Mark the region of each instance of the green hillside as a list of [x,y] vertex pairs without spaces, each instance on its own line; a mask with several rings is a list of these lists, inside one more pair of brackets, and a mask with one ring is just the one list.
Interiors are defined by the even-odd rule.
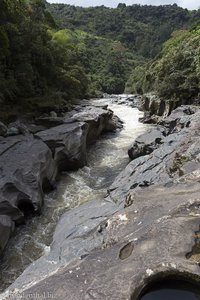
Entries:
[[[95,96],[99,96],[104,92],[111,93],[134,92],[142,93],[148,91],[154,91],[165,97],[194,99],[199,95],[199,33],[198,20],[200,20],[200,11],[189,11],[176,5],[154,6],[147,6],[119,4],[117,8],[98,7],[84,8],[61,4],[49,4],[44,0],[1,0],[0,5],[0,91],[1,117],[17,111],[43,111],[66,105],[69,100]],[[198,24],[192,27],[194,23]]]
[[164,45],[159,57],[152,62],[145,65],[134,70],[128,84],[129,88],[132,92],[139,92],[141,93],[154,91],[160,96],[166,99],[172,99],[179,102],[181,104],[199,103],[200,97],[200,27],[197,23],[189,30],[175,31],[172,36]]

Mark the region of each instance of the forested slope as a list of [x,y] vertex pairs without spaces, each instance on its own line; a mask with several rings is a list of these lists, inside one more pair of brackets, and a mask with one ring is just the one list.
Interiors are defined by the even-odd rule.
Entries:
[[[119,4],[117,8],[108,8],[104,6],[84,8],[61,4],[48,5],[48,9],[52,14],[61,28],[69,28],[72,30],[81,30],[86,32],[90,37],[90,43],[86,43],[85,53],[82,57],[82,62],[87,61],[89,63],[85,71],[91,75],[93,86],[93,90],[100,90],[110,93],[118,93],[123,92],[124,87],[126,92],[140,93],[149,92],[156,92],[162,97],[171,98],[179,102],[182,97],[184,102],[189,102],[198,96],[199,86],[199,31],[196,27],[200,18],[200,10],[189,11],[174,5],[155,6],[139,5],[126,6],[125,4]],[[107,41],[107,45],[115,45],[115,47],[102,47],[102,41]],[[98,39],[98,43],[94,40],[94,36]]]
[[159,56],[154,61],[147,64],[142,67],[139,67],[134,70],[129,82],[129,86],[132,92],[136,92],[142,93],[155,91],[159,96],[165,99],[171,99],[181,104],[199,103],[200,99],[199,91],[200,93],[200,27],[198,23],[189,30],[183,30],[175,31],[170,39],[165,43]]
[[[37,109],[57,103],[63,99],[70,99],[74,97],[84,97],[87,90],[88,80],[80,61],[78,55],[76,47],[64,45],[54,38],[52,32],[58,29],[52,17],[45,7],[46,2],[41,0],[14,0],[1,0],[0,5],[0,95],[0,99],[2,110],[7,104],[10,110],[13,105],[16,109],[17,105],[27,110]],[[4,113],[9,110],[6,106]]]
[[61,4],[49,4],[44,0],[1,0],[0,5],[0,93],[1,115],[15,114],[16,110],[25,111],[43,111],[64,105],[71,99],[95,96],[100,96],[103,92],[112,93],[133,92],[142,93],[148,91],[157,91],[160,96],[176,98],[182,96],[192,98],[198,97],[199,87],[199,25],[192,26],[200,19],[200,11],[189,11],[176,5],[154,6],[147,6],[119,4],[115,9],[102,6],[98,7],[84,8]]

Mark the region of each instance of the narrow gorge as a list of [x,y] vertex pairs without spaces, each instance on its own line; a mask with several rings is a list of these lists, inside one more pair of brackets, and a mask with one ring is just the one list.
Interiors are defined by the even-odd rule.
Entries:
[[[2,299],[25,299],[43,295],[58,299],[138,299],[146,293],[141,299],[158,299],[149,297],[155,283],[154,293],[156,293],[156,281],[158,288],[158,297],[162,295],[162,287],[166,289],[165,294],[181,296],[186,285],[189,299],[199,299],[198,285],[200,272],[199,267],[199,218],[200,214],[199,185],[199,122],[200,109],[196,106],[182,106],[176,109],[167,117],[163,111],[164,117],[158,115],[159,121],[157,125],[141,124],[138,119],[144,120],[143,113],[136,108],[142,99],[134,96],[128,97],[117,96],[90,102],[89,110],[92,105],[106,111],[108,102],[109,106],[120,119],[115,116],[115,132],[106,133],[89,149],[87,157],[88,164],[77,171],[69,171],[61,176],[56,190],[45,196],[44,213],[39,217],[33,218],[10,243],[1,268],[6,278],[10,277],[12,281],[20,275],[5,292],[1,294]],[[72,118],[84,117],[82,113],[77,112]],[[2,276],[2,283],[5,288],[8,283]],[[169,285],[170,279],[181,284]],[[83,108],[78,107],[78,110],[88,110],[88,104]],[[34,253],[34,257],[30,257],[29,251]],[[143,98],[143,108],[147,98]],[[36,135],[45,136],[42,132]],[[11,260],[12,268],[8,269]],[[59,129],[61,125],[52,128]],[[132,147],[129,140],[133,141]]]

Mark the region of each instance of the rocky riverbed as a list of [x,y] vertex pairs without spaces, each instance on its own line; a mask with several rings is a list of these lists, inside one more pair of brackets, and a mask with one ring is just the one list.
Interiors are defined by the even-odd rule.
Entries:
[[81,106],[75,106],[74,110],[62,117],[58,117],[57,115],[41,117],[26,125],[17,122],[11,126],[12,130],[1,124],[0,149],[0,252],[3,251],[16,225],[23,224],[28,213],[40,213],[44,200],[44,194],[53,188],[56,184],[57,174],[61,172],[79,168],[87,165],[87,145],[96,141],[103,132],[113,131],[122,126],[117,118],[113,116],[113,112],[105,106],[91,106],[89,104]]
[[109,188],[107,197],[88,202],[65,213],[60,220],[55,232],[49,253],[32,264],[1,297],[6,300],[10,297],[24,299],[34,299],[36,295],[46,295],[57,300],[64,299],[131,299],[136,300],[143,291],[151,282],[172,276],[199,283],[200,277],[200,256],[199,235],[200,213],[200,189],[199,185],[200,175],[200,108],[193,106],[183,106],[174,110],[169,117],[158,117],[157,126],[135,139],[128,152],[132,160],[118,176]]

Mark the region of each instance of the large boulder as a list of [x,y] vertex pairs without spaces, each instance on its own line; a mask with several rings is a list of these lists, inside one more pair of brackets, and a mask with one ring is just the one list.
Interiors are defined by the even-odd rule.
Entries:
[[51,149],[53,156],[55,162],[57,166],[59,171],[64,171],[77,169],[84,166],[87,162],[86,145],[86,140],[88,129],[87,123],[79,122],[75,122],[70,124],[65,124],[51,128],[47,130],[39,132],[35,136],[41,139]]
[[[199,124],[200,112],[199,108],[193,109],[193,113],[188,114],[188,110],[186,113],[186,107],[178,108],[168,118],[164,119],[162,124],[167,126],[165,128],[167,136],[160,136],[161,140],[156,140],[160,143],[153,142],[154,137],[158,134],[159,135],[159,126],[156,130],[154,127],[148,137],[144,135],[137,139],[143,141],[142,147],[139,148],[140,144],[135,143],[135,149],[130,150],[131,157],[134,158],[138,155],[145,154],[145,156],[141,156],[130,162],[127,166],[118,176],[108,191],[112,200],[124,203],[130,190],[137,190],[143,187],[147,187],[154,184],[165,184],[173,181],[174,179],[182,177],[189,172],[189,168],[193,172],[199,168],[199,147],[197,144],[199,137],[200,126]],[[150,154],[149,154],[142,151],[146,146]],[[149,149],[149,143],[150,145],[150,152]]]
[[162,99],[156,95],[150,93],[143,96],[140,102],[140,107],[138,108],[144,112],[144,117],[140,119],[143,123],[147,123],[152,124],[150,123],[157,124],[162,118],[163,117],[167,117],[172,111],[175,108],[176,104],[174,101],[166,100],[167,99]]
[[146,155],[151,153],[162,144],[162,141],[166,135],[166,131],[164,127],[156,127],[158,128],[151,129],[146,132],[138,137],[135,141],[132,146],[128,151],[128,154],[130,158],[132,160],[138,157]]
[[[71,118],[71,121],[85,122],[89,125],[88,129],[87,140],[87,144],[91,144],[95,142],[102,132],[111,131],[112,131],[117,128],[116,120],[114,119],[113,118],[113,112],[110,110],[105,109],[101,107],[87,106],[86,106],[83,111],[78,112],[74,114]],[[69,123],[69,117],[67,116],[65,120]]]
[[44,191],[54,185],[57,170],[50,150],[41,140],[33,138],[32,136],[19,136],[15,137],[9,137],[0,140],[0,215],[4,215],[9,216],[11,220],[17,224],[24,222],[24,217],[31,211],[39,212],[43,203]]

